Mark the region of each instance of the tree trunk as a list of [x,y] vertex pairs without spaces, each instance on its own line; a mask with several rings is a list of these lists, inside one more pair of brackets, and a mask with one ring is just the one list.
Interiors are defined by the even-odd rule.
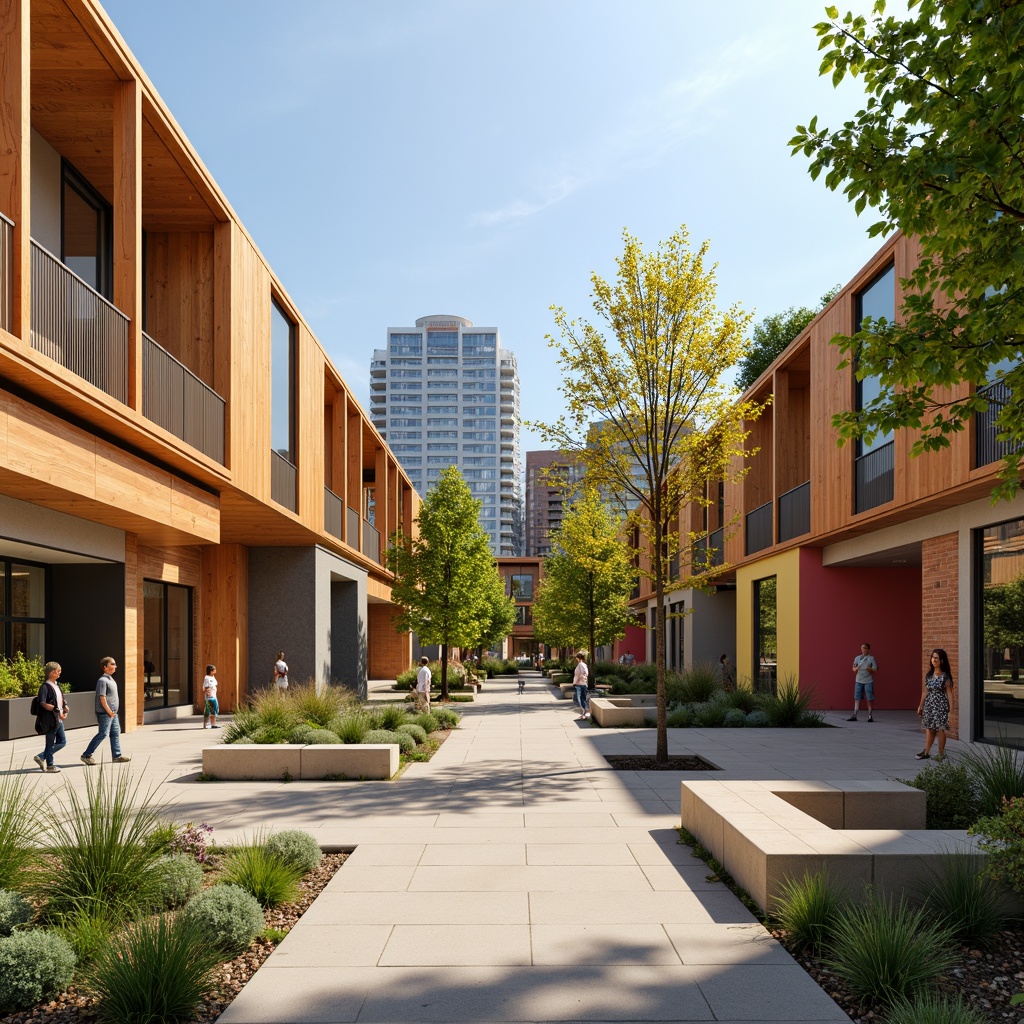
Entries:
[[594,604],[594,592],[593,581],[591,581],[588,598],[589,602],[589,658],[590,672],[593,673],[596,662],[595,628],[594,619],[595,615]]
[[442,643],[441,648],[441,690],[440,697],[441,701],[448,701],[448,653],[449,649],[447,643]]
[[662,546],[664,537],[660,503],[655,508],[655,542],[652,554],[652,559],[655,575],[655,618],[656,638],[655,649],[656,671],[657,720],[656,761],[663,762],[668,761],[667,732],[667,707],[665,653],[665,626],[666,622],[664,602],[665,579]]

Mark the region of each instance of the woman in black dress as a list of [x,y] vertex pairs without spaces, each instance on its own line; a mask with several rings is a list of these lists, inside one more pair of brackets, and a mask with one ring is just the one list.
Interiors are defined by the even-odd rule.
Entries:
[[949,728],[949,715],[953,697],[953,678],[947,654],[943,649],[935,649],[931,652],[929,669],[924,679],[921,697],[917,711],[926,732],[924,749],[915,756],[919,759],[928,759],[933,742],[938,735],[938,747],[937,760],[944,760],[945,754],[946,733]]

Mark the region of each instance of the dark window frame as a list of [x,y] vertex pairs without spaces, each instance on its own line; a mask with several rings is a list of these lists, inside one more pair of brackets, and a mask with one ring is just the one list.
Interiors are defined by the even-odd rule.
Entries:
[[[298,466],[299,454],[297,448],[298,433],[297,422],[298,405],[296,392],[297,370],[298,326],[296,321],[288,312],[283,303],[271,294],[272,316],[275,309],[289,328],[288,343],[288,408],[287,412],[289,445],[287,455],[278,449],[273,449],[293,466]],[[272,383],[271,406],[271,431],[273,436],[273,424],[274,408]],[[273,373],[273,325],[271,331],[271,373]]]
[[70,187],[81,199],[97,212],[97,274],[96,291],[106,299],[112,302],[113,262],[113,208],[70,161],[61,157],[60,260],[67,267],[65,245],[66,207],[65,200],[66,188]]
[[[3,655],[9,659],[15,653],[12,648],[12,625],[17,624],[42,624],[44,629],[44,648],[50,627],[51,576],[49,564],[21,558],[0,557],[0,565],[4,566],[3,589],[3,613],[0,613],[0,637],[3,643]],[[44,570],[44,616],[17,616],[9,613],[12,608],[12,590],[13,580],[11,568],[13,564],[30,566]]]

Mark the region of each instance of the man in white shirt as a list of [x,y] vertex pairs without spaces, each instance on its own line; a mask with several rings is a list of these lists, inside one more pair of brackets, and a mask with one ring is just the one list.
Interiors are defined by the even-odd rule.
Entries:
[[429,665],[429,660],[426,656],[420,658],[420,667],[417,673],[417,679],[415,687],[416,693],[416,708],[429,712],[430,708],[430,692],[432,680],[432,675]]

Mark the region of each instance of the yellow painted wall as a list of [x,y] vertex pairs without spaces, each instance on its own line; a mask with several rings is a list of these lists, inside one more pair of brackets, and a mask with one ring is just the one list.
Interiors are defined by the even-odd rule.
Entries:
[[777,576],[777,677],[780,683],[788,676],[799,677],[799,578],[800,548],[791,550],[736,568],[736,605],[737,679],[750,680],[754,678],[753,636],[754,632],[754,581]]

